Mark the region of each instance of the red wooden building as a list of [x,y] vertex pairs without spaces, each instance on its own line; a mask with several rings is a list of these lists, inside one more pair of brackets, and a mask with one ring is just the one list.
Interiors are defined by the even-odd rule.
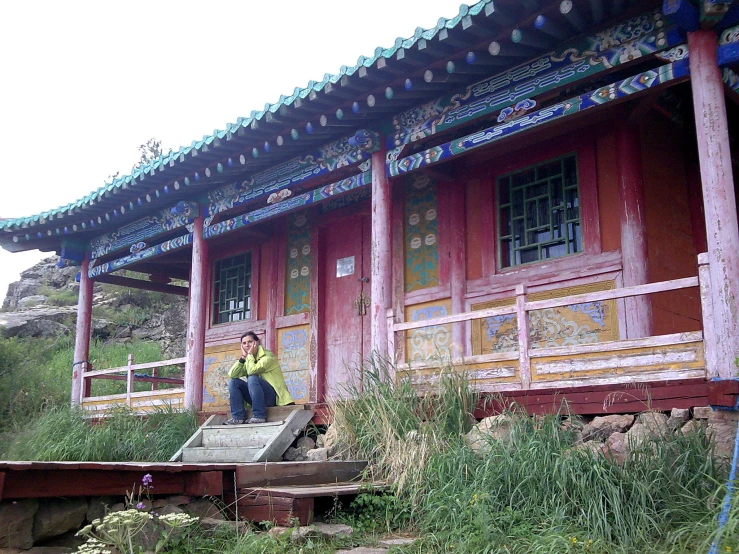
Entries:
[[[409,378],[420,391],[433,390],[441,365],[451,362],[485,391],[499,391],[539,409],[566,397],[581,412],[608,411],[607,393],[650,383],[654,407],[705,405],[711,378],[722,378],[719,392],[732,392],[739,353],[739,237],[733,169],[739,83],[739,1],[483,0],[444,20],[325,78],[156,161],[67,206],[25,218],[0,221],[0,244],[9,251],[36,249],[59,252],[64,261],[82,266],[72,398],[92,410],[123,401],[141,409],[163,401],[209,411],[226,410],[225,372],[237,356],[239,335],[255,329],[280,359],[292,395],[299,403],[319,403],[341,394],[346,381],[361,382],[362,362],[374,351],[395,361],[398,378]],[[107,370],[87,368],[92,288],[95,281],[187,295],[190,305],[184,387],[94,399],[86,396],[85,380]],[[129,382],[145,367],[130,365]]]

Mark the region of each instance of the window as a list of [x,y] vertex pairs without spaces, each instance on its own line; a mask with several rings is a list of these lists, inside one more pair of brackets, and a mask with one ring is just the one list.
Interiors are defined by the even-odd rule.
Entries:
[[235,256],[216,261],[214,275],[212,322],[216,324],[243,320],[251,318],[251,268],[252,264],[251,251]]
[[574,153],[560,158],[546,162],[497,178],[498,210],[498,235],[501,269],[524,264],[564,256],[582,251],[582,240],[577,173],[577,158]]

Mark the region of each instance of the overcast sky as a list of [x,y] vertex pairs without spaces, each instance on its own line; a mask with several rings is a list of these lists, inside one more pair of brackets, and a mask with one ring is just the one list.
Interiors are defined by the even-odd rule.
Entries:
[[[372,56],[376,46],[390,47],[397,36],[411,37],[416,27],[433,27],[440,17],[454,17],[458,12],[460,0],[335,0],[267,2],[216,0],[194,2],[187,0],[70,1],[4,2],[0,22],[0,150],[2,173],[0,180],[0,217],[22,217],[65,205],[103,185],[107,177],[119,170],[125,176],[138,157],[137,146],[152,136],[162,140],[164,149],[176,149],[259,109],[313,80],[321,80],[325,73],[337,73],[342,65],[354,65],[360,55]],[[6,293],[8,284],[19,279],[19,273],[45,256],[38,251],[12,254],[0,249],[0,300]]]

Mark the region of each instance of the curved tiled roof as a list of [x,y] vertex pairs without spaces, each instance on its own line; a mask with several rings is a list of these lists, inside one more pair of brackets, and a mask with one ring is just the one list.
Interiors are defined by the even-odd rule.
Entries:
[[191,144],[165,154],[147,164],[134,169],[131,174],[117,178],[75,202],[31,216],[18,218],[0,219],[0,230],[8,231],[12,228],[22,228],[52,218],[63,218],[65,213],[81,207],[91,205],[117,189],[126,189],[137,181],[142,181],[147,174],[152,174],[163,166],[172,164],[190,154],[212,144],[215,140],[228,138],[242,128],[250,127],[256,122],[262,121],[268,113],[275,114],[281,107],[293,105],[297,99],[305,99],[313,92],[320,92],[329,84],[336,84],[343,76],[353,76],[361,67],[370,68],[381,58],[391,58],[402,48],[410,48],[420,40],[431,40],[443,29],[453,29],[459,25],[464,17],[477,15],[493,0],[481,0],[472,6],[461,5],[458,14],[452,18],[440,18],[435,27],[429,29],[417,28],[410,38],[397,38],[390,48],[377,47],[373,56],[360,56],[354,66],[342,66],[337,74],[326,73],[321,81],[309,81],[306,87],[296,87],[290,96],[283,95],[273,104],[266,104],[262,111],[252,111],[248,117],[239,117],[235,122],[227,124],[225,130],[215,129],[211,135],[205,135],[201,140],[194,140]]

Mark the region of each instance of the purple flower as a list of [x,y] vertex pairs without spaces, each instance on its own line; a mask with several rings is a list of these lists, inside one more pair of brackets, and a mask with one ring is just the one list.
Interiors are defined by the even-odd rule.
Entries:
[[153,480],[151,474],[145,474],[142,479],[142,485],[146,487],[150,486]]
[[146,509],[146,505],[142,502],[139,502],[136,506],[137,509],[142,511]]

